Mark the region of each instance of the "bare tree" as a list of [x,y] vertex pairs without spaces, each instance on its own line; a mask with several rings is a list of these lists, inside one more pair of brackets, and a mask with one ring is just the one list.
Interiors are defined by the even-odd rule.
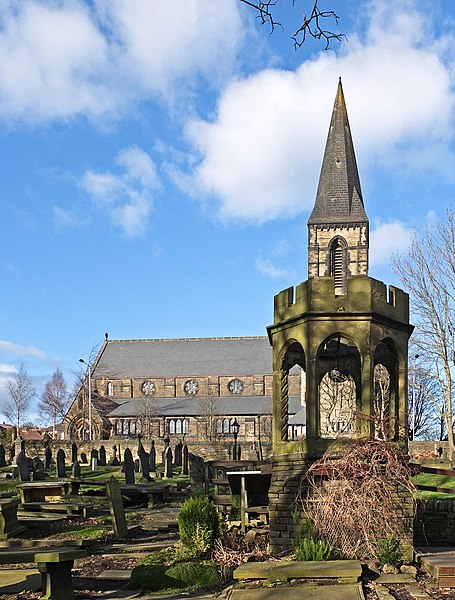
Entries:
[[332,369],[324,375],[320,383],[319,396],[321,419],[321,436],[330,438],[345,435],[349,435],[353,432],[354,426],[354,419],[356,400],[356,394],[355,383],[351,375],[347,375],[336,369]]
[[136,426],[136,434],[141,435],[147,438],[153,434],[153,423],[156,418],[158,413],[155,398],[153,394],[144,394],[137,402],[137,406],[138,426]]
[[410,295],[414,318],[416,319],[415,345],[418,349],[427,373],[437,384],[438,393],[432,396],[435,408],[444,420],[447,432],[450,460],[454,455],[453,411],[455,339],[455,216],[453,209],[448,211],[445,219],[441,219],[421,235],[415,233],[407,254],[396,256],[393,261],[394,270],[400,277],[404,288]]
[[200,397],[198,402],[199,406],[199,422],[201,423],[208,440],[212,441],[217,438],[217,431],[216,422],[218,414],[217,410],[218,402],[218,397],[208,394]]
[[427,370],[424,364],[412,363],[409,368],[408,405],[408,420],[411,438],[414,439],[418,438],[425,439],[438,439],[442,440],[445,434],[444,419],[440,412],[441,403],[439,397],[440,393],[438,381]]
[[32,400],[37,395],[31,379],[26,370],[23,364],[21,364],[18,372],[14,373],[11,379],[7,381],[6,385],[9,397],[4,403],[2,412],[11,423],[17,427],[18,432]]
[[[337,26],[340,18],[333,10],[321,11],[318,5],[319,0],[306,1],[310,8],[309,17],[305,12],[298,21],[297,27],[293,26],[293,34],[290,36],[294,43],[296,49],[301,47],[309,37],[326,42],[324,50],[328,49],[332,40],[341,41],[347,37],[344,34],[335,32],[324,28],[324,23],[330,21],[334,21]],[[253,1],[247,0],[241,0],[239,1],[257,12],[257,17],[262,25],[269,25],[272,34],[276,28],[284,29],[279,16],[278,0]],[[296,6],[299,0],[292,0],[292,6],[297,10]]]
[[40,413],[47,421],[52,423],[53,429],[53,433],[55,436],[55,427],[58,421],[61,421],[65,415],[70,405],[70,398],[67,385],[60,369],[58,367],[50,379],[45,385],[38,407]]

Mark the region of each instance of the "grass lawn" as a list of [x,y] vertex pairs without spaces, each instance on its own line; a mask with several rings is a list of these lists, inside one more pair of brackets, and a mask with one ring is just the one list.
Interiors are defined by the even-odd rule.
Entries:
[[[441,488],[455,489],[455,477],[431,474],[421,473],[411,478],[413,483],[427,486],[431,486]],[[455,494],[453,494],[442,492],[433,492],[417,490],[416,493],[416,499],[455,499]]]

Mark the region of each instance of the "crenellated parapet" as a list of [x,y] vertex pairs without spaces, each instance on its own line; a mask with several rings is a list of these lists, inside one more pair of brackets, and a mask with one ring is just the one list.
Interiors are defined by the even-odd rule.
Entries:
[[319,315],[337,313],[337,318],[343,318],[342,312],[347,315],[375,314],[396,322],[409,323],[409,295],[401,289],[391,285],[387,286],[381,281],[368,277],[350,277],[347,281],[347,294],[339,297],[334,294],[334,285],[332,277],[320,277],[318,278],[311,278],[294,287],[290,287],[277,294],[274,298],[274,323],[283,323],[301,317],[302,313],[311,317],[313,312]]

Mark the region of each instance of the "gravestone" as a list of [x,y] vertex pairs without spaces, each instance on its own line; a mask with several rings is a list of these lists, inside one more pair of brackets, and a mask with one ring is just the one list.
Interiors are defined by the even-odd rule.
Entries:
[[191,487],[192,491],[197,489],[204,485],[205,481],[205,477],[204,473],[205,469],[205,464],[203,458],[199,456],[189,453],[190,480]]
[[182,442],[180,442],[175,446],[174,455],[174,462],[175,466],[182,466]]
[[138,458],[134,460],[134,471],[135,473],[139,473],[140,471],[140,461]]
[[134,464],[131,451],[127,448],[124,453],[124,461],[123,468],[125,479],[125,484],[135,484],[134,468]]
[[164,477],[167,478],[173,478],[173,460],[172,451],[169,445],[166,450],[165,456],[165,460]]
[[6,460],[5,449],[3,445],[4,444],[0,444],[0,467],[5,467],[6,465]]
[[118,458],[117,457],[117,447],[115,444],[112,448],[113,454],[112,458],[110,459],[109,464],[112,466],[118,466],[120,463]]
[[75,442],[73,442],[71,448],[71,462],[74,463],[78,460],[78,448]]
[[150,449],[149,458],[149,468],[152,473],[156,472],[156,453],[155,444],[154,440],[152,440]]
[[79,461],[83,464],[87,464],[88,462],[87,456],[85,452],[81,452],[80,458],[82,459]]
[[46,470],[50,470],[51,466],[52,456],[52,451],[50,446],[48,445],[46,445],[45,450],[45,456],[44,467]]
[[57,473],[57,477],[62,478],[66,477],[65,456],[63,449],[59,449],[56,456]]
[[98,460],[98,464],[101,466],[106,466],[106,450],[104,446],[105,445],[102,445],[99,450]]
[[75,461],[72,466],[72,470],[71,474],[72,478],[79,479],[81,476],[81,467],[79,461]]
[[90,456],[91,460],[95,458],[97,461],[97,463],[99,458],[98,451],[99,450],[93,449],[92,448]]
[[106,489],[114,533],[117,539],[122,539],[127,537],[128,533],[127,525],[121,493],[120,483],[112,476],[106,484]]
[[28,459],[23,451],[22,451],[17,455],[16,462],[18,469],[19,477],[20,481],[25,482],[30,481],[30,472],[29,463]]
[[38,457],[34,457],[32,461],[32,475],[33,481],[44,481],[45,479],[45,475],[44,464],[42,460]]
[[184,475],[188,475],[189,473],[189,455],[187,443],[183,445],[182,454],[182,474]]
[[13,444],[9,449],[9,458],[10,464],[13,464],[14,459],[15,455],[15,449]]
[[150,481],[149,468],[149,456],[145,450],[140,439],[139,438],[138,449],[138,453],[140,464],[140,468],[142,476],[141,478],[143,482]]

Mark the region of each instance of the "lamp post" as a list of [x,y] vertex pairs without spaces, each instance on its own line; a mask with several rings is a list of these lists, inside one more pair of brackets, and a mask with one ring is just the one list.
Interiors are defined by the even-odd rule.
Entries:
[[89,427],[89,441],[92,441],[92,401],[91,378],[91,365],[81,358],[80,357],[79,362],[84,364],[87,366],[88,378],[88,409],[89,415],[88,413]]
[[415,400],[416,394],[415,396],[416,376],[416,361],[419,357],[418,353],[414,357],[413,377],[412,392],[412,440],[415,441],[416,416]]
[[231,430],[234,436],[234,440],[233,457],[234,460],[237,460],[237,438],[239,431],[240,427],[238,421],[237,423],[237,419],[235,419],[231,426]]

